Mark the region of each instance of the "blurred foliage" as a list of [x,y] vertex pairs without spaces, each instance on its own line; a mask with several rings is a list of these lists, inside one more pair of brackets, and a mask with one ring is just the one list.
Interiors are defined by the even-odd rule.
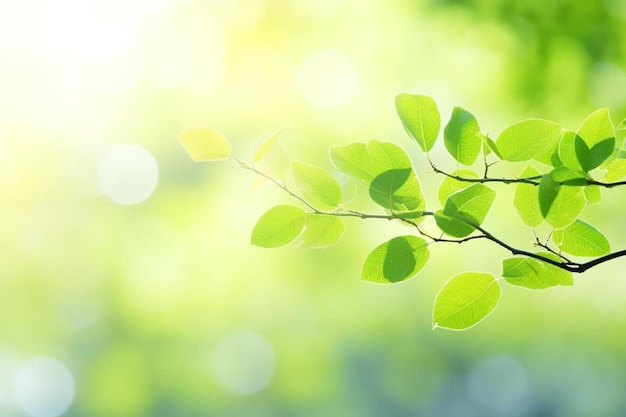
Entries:
[[[453,334],[430,330],[431,301],[445,279],[462,269],[485,270],[489,254],[453,247],[432,251],[430,263],[415,280],[386,288],[358,281],[361,258],[397,230],[393,224],[370,222],[350,224],[344,240],[331,251],[265,250],[248,246],[254,221],[267,209],[286,197],[270,187],[249,188],[253,179],[242,171],[191,163],[173,135],[197,125],[213,126],[233,140],[233,152],[243,159],[268,135],[287,127],[280,141],[291,157],[313,163],[327,160],[327,145],[375,139],[408,143],[394,112],[393,99],[399,92],[426,93],[437,99],[445,116],[454,104],[465,107],[494,132],[523,117],[551,118],[573,128],[595,108],[609,106],[615,122],[626,116],[626,12],[620,0],[424,2],[397,0],[387,2],[280,0],[8,1],[0,2],[0,289],[0,414],[19,416],[209,416],[332,415],[560,416],[621,415],[625,413],[623,358],[626,340],[621,332],[626,314],[619,262],[577,278],[574,288],[537,293],[508,288],[497,314],[469,333]],[[618,221],[624,196],[614,192],[604,194],[607,210],[588,213],[589,221],[604,229],[614,248],[625,247],[626,225]],[[101,163],[108,151],[128,142],[148,151],[108,168]],[[119,204],[115,190],[148,192],[149,198],[137,204]],[[151,160],[158,162],[158,186],[150,190]],[[513,208],[494,202],[494,208],[513,215]],[[66,383],[69,370],[75,386]],[[505,220],[496,226],[509,230]]]

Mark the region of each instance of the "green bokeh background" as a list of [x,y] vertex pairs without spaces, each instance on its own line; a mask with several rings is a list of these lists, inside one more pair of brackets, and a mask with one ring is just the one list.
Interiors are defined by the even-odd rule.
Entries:
[[[180,0],[81,1],[7,0],[0,8],[0,416],[54,416],[54,391],[31,394],[18,381],[55,387],[62,383],[44,372],[27,379],[24,371],[37,357],[55,361],[71,373],[75,394],[64,416],[555,416],[626,415],[626,262],[620,259],[576,277],[575,287],[533,292],[505,285],[499,307],[484,322],[464,333],[431,330],[433,297],[448,278],[464,270],[500,273],[501,248],[477,243],[432,247],[431,260],[415,279],[384,287],[358,281],[361,262],[376,245],[407,229],[384,222],[351,220],[340,244],[327,250],[265,249],[249,246],[250,232],[257,218],[271,206],[292,200],[271,186],[251,187],[254,177],[231,162],[194,164],[174,138],[177,133],[195,125],[214,126],[230,139],[237,157],[249,160],[255,147],[268,135],[288,127],[280,142],[292,159],[328,167],[327,146],[374,139],[393,141],[410,151],[433,209],[438,180],[400,126],[392,101],[400,91],[432,95],[446,120],[454,104],[474,112],[484,131],[494,135],[513,122],[532,116],[555,120],[574,130],[590,111],[609,106],[615,123],[626,117],[626,3],[620,0],[436,1]],[[98,175],[103,154],[119,144],[135,144],[149,151],[158,163],[158,186],[147,200],[133,205],[118,204],[102,194]],[[586,209],[583,217],[606,234],[615,250],[626,247],[623,191],[605,191],[603,204]],[[516,216],[505,185],[488,221],[489,227],[522,246],[533,239]],[[310,98],[317,93],[333,102],[327,85],[345,74],[355,87],[330,108]],[[312,53],[330,48],[347,60],[305,71]],[[440,143],[432,156],[446,168],[445,150]]]

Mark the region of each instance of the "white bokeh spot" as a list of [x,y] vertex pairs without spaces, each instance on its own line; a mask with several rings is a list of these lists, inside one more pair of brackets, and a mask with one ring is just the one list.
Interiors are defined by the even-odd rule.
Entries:
[[122,144],[114,147],[105,153],[100,161],[98,172],[98,180],[101,192],[107,197],[118,204],[129,205],[137,204],[149,198],[157,186],[158,178],[158,164],[150,152],[140,146],[129,144]]
[[75,393],[74,380],[72,374],[64,364],[55,359],[46,357],[37,357],[26,362],[18,368],[13,381],[13,396],[19,407],[28,415],[34,417],[55,417],[64,414],[73,401]]
[[333,49],[324,49],[312,53],[308,56],[299,68],[297,76],[298,88],[302,96],[312,105],[321,108],[335,108],[346,104],[352,97],[355,91],[357,79],[356,69],[352,60],[341,51]]
[[215,376],[222,386],[233,393],[241,395],[249,395],[262,390],[270,383],[275,371],[275,353],[273,348],[266,339],[256,333],[244,329],[230,334],[220,341],[214,353],[213,360],[213,370]]

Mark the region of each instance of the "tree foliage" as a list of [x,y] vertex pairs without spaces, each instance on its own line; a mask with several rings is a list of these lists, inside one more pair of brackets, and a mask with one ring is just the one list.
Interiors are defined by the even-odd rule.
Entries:
[[[364,259],[361,280],[382,284],[396,283],[413,277],[427,264],[430,244],[461,243],[479,239],[506,249],[513,256],[502,260],[502,273],[498,276],[481,272],[463,272],[448,280],[435,299],[432,326],[454,330],[463,330],[475,325],[491,312],[499,301],[502,282],[534,290],[573,285],[573,273],[581,273],[599,264],[626,255],[626,249],[612,252],[609,241],[598,229],[579,218],[585,206],[601,202],[601,190],[626,185],[626,153],[616,139],[616,131],[607,109],[599,109],[588,116],[576,131],[565,129],[558,123],[540,119],[523,120],[506,127],[494,140],[482,132],[474,114],[455,106],[443,132],[444,147],[460,168],[448,173],[436,167],[429,154],[441,133],[441,117],[435,101],[431,97],[402,93],[396,99],[396,109],[403,127],[426,157],[433,171],[444,176],[438,191],[439,209],[429,209],[418,178],[406,151],[396,144],[374,140],[329,148],[329,156],[336,173],[298,161],[290,161],[277,143],[281,131],[258,146],[250,165],[232,156],[230,144],[220,133],[208,128],[194,128],[179,134],[180,142],[194,160],[202,161],[232,158],[242,167],[277,185],[293,198],[299,205],[278,205],[263,214],[252,231],[251,244],[271,249],[293,243],[306,248],[328,247],[337,243],[346,228],[342,218],[349,217],[394,220],[406,225],[413,233],[398,236],[380,244]],[[499,192],[494,187],[498,184],[515,184],[512,206],[536,239],[531,248],[517,248],[482,227]],[[369,198],[381,209],[373,214],[350,208],[351,183],[337,180],[343,176],[367,187]],[[509,177],[489,176],[489,168],[495,164],[506,165]],[[548,237],[540,238],[535,230],[545,222],[549,228]],[[479,172],[475,165],[481,154],[483,162]],[[434,217],[434,224],[425,225],[422,220]],[[295,187],[287,186],[288,175]],[[622,121],[617,130],[626,128]]]

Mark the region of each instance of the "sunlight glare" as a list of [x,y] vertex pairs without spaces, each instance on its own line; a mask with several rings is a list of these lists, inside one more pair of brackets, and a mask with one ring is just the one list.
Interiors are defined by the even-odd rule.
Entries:
[[297,75],[298,87],[301,94],[313,106],[326,109],[336,108],[345,104],[350,100],[355,91],[357,80],[356,68],[352,60],[341,51],[334,49],[325,49],[314,52],[307,57],[300,67]]
[[118,204],[127,205],[133,205],[148,199],[155,189],[158,181],[158,165],[152,154],[142,147],[131,144],[123,144],[114,147],[105,153],[101,159],[98,172],[99,183],[101,192],[107,197]]
[[13,383],[13,390],[14,398],[20,408],[29,415],[35,417],[55,417],[64,414],[73,401],[75,392],[74,381],[72,374],[64,364],[55,359],[47,357],[37,357],[26,362],[18,368]]

